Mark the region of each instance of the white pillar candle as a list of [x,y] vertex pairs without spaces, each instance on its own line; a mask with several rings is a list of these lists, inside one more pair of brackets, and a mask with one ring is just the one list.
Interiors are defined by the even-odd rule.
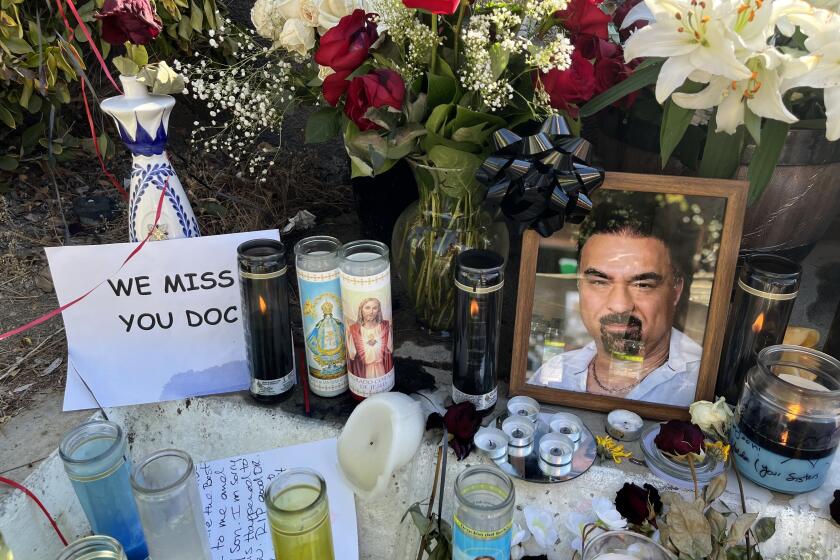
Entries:
[[393,392],[375,394],[358,405],[348,419],[338,439],[338,459],[340,468],[346,481],[357,495],[363,498],[369,498],[382,492],[389,481],[393,472],[410,461],[418,450],[425,430],[426,416],[420,404],[405,394]]

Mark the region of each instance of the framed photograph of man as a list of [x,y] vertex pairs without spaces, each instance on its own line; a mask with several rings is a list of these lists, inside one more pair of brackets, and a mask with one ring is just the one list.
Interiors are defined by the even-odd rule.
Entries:
[[687,407],[696,400],[712,399],[740,239],[748,184],[740,181],[608,173],[604,185],[592,194],[593,212],[579,225],[568,225],[547,239],[532,231],[526,232],[523,242],[511,377],[511,393],[531,396],[543,402],[596,410],[629,409],[647,417],[661,419],[687,417]]

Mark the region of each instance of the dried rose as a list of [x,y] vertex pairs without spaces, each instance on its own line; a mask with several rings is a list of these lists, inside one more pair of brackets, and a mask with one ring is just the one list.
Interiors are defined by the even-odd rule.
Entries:
[[138,45],[146,45],[159,35],[162,29],[162,23],[156,12],[153,4],[148,0],[105,0],[102,9],[94,16],[102,22],[102,38],[111,45],[121,45],[126,42]]
[[481,417],[472,403],[468,402],[463,402],[448,407],[444,417],[444,424],[451,437],[449,444],[455,452],[459,460],[463,459],[471,452],[473,445],[473,438],[481,424]]
[[700,454],[703,448],[704,436],[702,430],[698,427],[690,422],[675,420],[671,420],[666,423],[660,425],[660,430],[654,441],[657,447],[662,451],[669,454],[680,456],[691,454]]
[[643,525],[646,521],[654,525],[656,516],[661,513],[663,505],[658,490],[648,483],[641,487],[631,483],[626,483],[616,494],[615,505],[618,512],[632,524],[639,526]]
[[830,513],[832,518],[836,523],[840,524],[840,490],[835,490],[834,494],[834,498],[832,502],[829,507]]

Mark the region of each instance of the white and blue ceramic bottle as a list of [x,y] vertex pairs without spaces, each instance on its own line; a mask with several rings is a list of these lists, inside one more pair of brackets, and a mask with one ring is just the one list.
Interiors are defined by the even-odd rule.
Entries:
[[[130,76],[119,76],[125,94],[106,99],[102,102],[101,109],[114,118],[122,139],[133,156],[129,198],[129,237],[132,242],[141,241],[150,235],[150,240],[200,237],[199,229],[191,205],[166,153],[169,118],[176,100],[170,95],[150,94],[145,85]],[[155,216],[163,187],[168,184],[160,218],[155,227]]]

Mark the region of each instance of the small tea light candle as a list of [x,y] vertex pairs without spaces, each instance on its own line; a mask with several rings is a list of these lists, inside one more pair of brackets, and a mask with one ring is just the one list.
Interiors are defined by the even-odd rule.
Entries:
[[508,454],[515,457],[520,457],[528,455],[532,451],[535,431],[534,425],[527,418],[516,416],[511,416],[504,420],[502,426],[502,430],[508,438]]
[[643,420],[639,415],[627,410],[621,409],[617,409],[608,414],[606,422],[606,430],[609,435],[614,438],[621,441],[635,441],[640,437],[643,426]]
[[551,416],[549,424],[551,432],[560,434],[567,437],[577,448],[581,438],[581,421],[576,415],[568,413],[560,412]]
[[540,405],[535,399],[525,396],[517,396],[512,398],[508,401],[507,408],[510,417],[522,417],[527,418],[530,422],[535,423],[537,420],[540,410]]
[[506,433],[501,430],[493,428],[487,428],[478,431],[474,437],[474,443],[481,453],[493,461],[503,460],[507,455],[508,451],[508,437]]
[[556,432],[552,432],[544,436],[539,443],[539,466],[541,471],[548,476],[562,476],[570,472],[572,459],[575,449],[575,443],[568,437]]

